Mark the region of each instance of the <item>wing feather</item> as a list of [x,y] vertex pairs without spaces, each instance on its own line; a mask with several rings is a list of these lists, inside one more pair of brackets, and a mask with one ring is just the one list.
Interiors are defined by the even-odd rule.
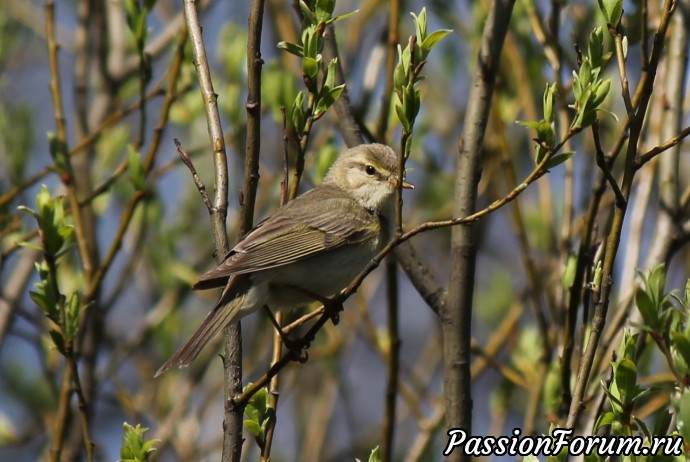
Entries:
[[300,196],[275,212],[244,237],[228,254],[223,262],[216,268],[202,275],[194,288],[201,289],[222,286],[229,276],[268,269],[289,264],[325,251],[360,242],[373,237],[379,233],[381,228],[378,216],[362,207],[341,190],[331,187],[318,187]]

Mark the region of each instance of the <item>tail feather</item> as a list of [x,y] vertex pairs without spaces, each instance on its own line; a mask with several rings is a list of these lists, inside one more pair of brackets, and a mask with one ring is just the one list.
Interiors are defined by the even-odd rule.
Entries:
[[174,366],[181,368],[189,366],[196,358],[205,346],[224,328],[231,323],[238,320],[239,316],[246,294],[245,290],[238,291],[237,285],[231,280],[223,291],[222,295],[214,307],[204,319],[201,324],[183,346],[167,361],[158,369],[154,376],[156,378]]

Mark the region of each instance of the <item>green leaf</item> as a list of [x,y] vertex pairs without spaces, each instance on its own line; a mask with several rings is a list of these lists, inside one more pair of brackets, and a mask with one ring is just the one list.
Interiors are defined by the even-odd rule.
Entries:
[[318,74],[319,66],[319,60],[314,58],[308,57],[304,57],[302,61],[302,68],[303,74],[307,76],[313,80],[315,80]]
[[264,434],[262,427],[256,420],[252,419],[245,419],[243,422],[244,427],[254,436],[259,439],[263,440]]
[[413,19],[415,26],[415,31],[417,38],[419,44],[426,38],[427,26],[427,20],[426,9],[424,6],[417,17],[414,13],[410,13]]
[[66,304],[66,314],[65,325],[66,329],[65,336],[68,341],[75,340],[79,325],[80,303],[80,298],[78,292],[73,292],[68,298]]
[[124,421],[123,426],[123,434],[120,452],[120,457],[121,461],[145,462],[149,460],[151,453],[156,449],[152,446],[161,440],[155,439],[145,441],[145,434],[148,429],[138,424],[134,427]]
[[653,330],[657,329],[659,325],[659,320],[657,310],[650,296],[642,287],[637,287],[635,294],[635,299],[636,305],[641,315],[646,326]]
[[620,359],[628,359],[634,362],[636,361],[637,353],[637,340],[639,336],[638,334],[631,334],[630,329],[625,329],[623,337],[619,349],[619,353],[618,355]]
[[442,39],[449,34],[453,32],[452,30],[448,29],[441,29],[433,32],[426,37],[421,44],[421,46],[427,53]]
[[618,390],[620,402],[625,406],[631,403],[638,393],[637,380],[637,371],[635,363],[628,359],[622,359],[615,365],[614,372],[614,382]]
[[571,158],[574,154],[574,152],[566,152],[561,154],[553,156],[546,164],[546,169],[549,170],[557,166]]
[[319,39],[317,31],[316,26],[310,26],[304,30],[302,34],[302,39],[303,53],[305,58],[307,57],[317,59],[319,44]]
[[659,412],[655,413],[655,418],[653,430],[652,430],[654,435],[665,435],[669,431],[669,427],[671,423],[672,417],[672,413],[670,409],[660,409]]
[[602,427],[610,425],[615,419],[614,413],[610,411],[606,411],[598,417],[596,422],[594,426],[594,432],[598,431]]
[[292,108],[291,113],[291,120],[296,132],[300,134],[304,131],[305,125],[305,118],[303,105],[304,103],[304,94],[300,91],[295,98]]
[[284,41],[278,42],[278,48],[299,57],[303,57],[304,55],[303,46]]
[[620,415],[623,411],[623,407],[622,403],[620,399],[620,394],[615,383],[613,381],[608,389],[602,380],[602,387],[609,400],[611,404],[611,408],[615,415]]
[[354,16],[359,13],[359,9],[332,18],[325,22],[328,25],[347,19]]
[[333,58],[329,63],[326,70],[326,74],[324,77],[324,89],[329,90],[335,87],[336,67],[337,62],[337,58]]
[[379,446],[376,446],[371,452],[369,458],[368,457],[368,462],[381,462],[381,458],[379,448]]
[[660,306],[664,297],[664,293],[666,281],[666,275],[665,266],[663,263],[655,266],[650,272],[647,279],[647,286],[650,294],[655,305],[658,307]]
[[335,0],[316,0],[315,10],[317,22],[324,22],[331,18],[335,5]]
[[611,83],[610,79],[606,79],[594,87],[593,92],[592,99],[588,102],[590,107],[593,109],[597,109],[604,101],[608,95],[610,88]]
[[606,19],[607,23],[608,23],[615,27],[618,26],[622,16],[623,10],[623,0],[598,0],[600,9]]
[[318,21],[314,13],[304,1],[305,0],[300,0],[299,3],[300,8],[305,18],[305,20],[307,20],[309,24],[313,25],[317,24]]
[[404,131],[409,133],[410,131],[410,123],[408,120],[404,110],[403,109],[402,105],[396,103],[394,106],[396,113],[397,116],[399,120],[400,121]]
[[684,368],[686,372],[690,369],[690,340],[683,333],[679,332],[673,332],[671,335],[671,343],[672,353],[674,349],[685,363]]
[[601,27],[595,27],[591,33],[588,46],[588,57],[590,61],[594,67],[602,67],[603,48],[604,44],[603,39],[603,31]]
[[556,93],[556,83],[549,85],[547,82],[546,88],[544,92],[543,99],[543,104],[544,120],[550,123],[553,122],[553,108],[555,103]]

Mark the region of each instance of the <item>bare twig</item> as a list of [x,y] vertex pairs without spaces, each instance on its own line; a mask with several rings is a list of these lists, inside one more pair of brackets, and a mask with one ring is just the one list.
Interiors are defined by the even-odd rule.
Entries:
[[212,213],[213,207],[207,192],[205,184],[203,183],[196,170],[187,151],[183,147],[177,138],[175,138],[174,142],[180,157],[191,173],[195,184],[209,213]]

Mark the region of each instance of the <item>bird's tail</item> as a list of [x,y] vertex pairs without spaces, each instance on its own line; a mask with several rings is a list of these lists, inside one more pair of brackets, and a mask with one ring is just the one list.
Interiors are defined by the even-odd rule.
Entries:
[[220,298],[214,307],[205,318],[197,329],[182,347],[167,361],[158,369],[154,376],[156,378],[174,366],[181,368],[189,366],[196,358],[205,346],[224,328],[232,322],[239,320],[240,311],[247,293],[246,278],[231,278]]

